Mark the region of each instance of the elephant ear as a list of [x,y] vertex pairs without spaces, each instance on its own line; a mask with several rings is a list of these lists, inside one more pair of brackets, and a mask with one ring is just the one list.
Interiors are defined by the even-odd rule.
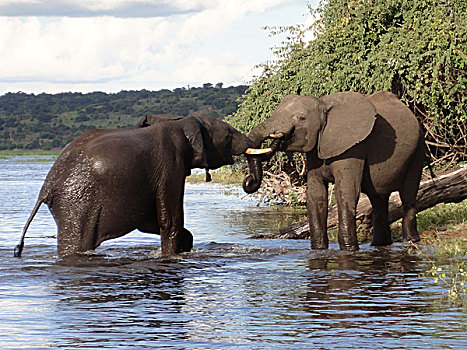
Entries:
[[182,119],[184,117],[165,114],[147,114],[141,118],[137,125],[138,128],[142,128],[147,127],[159,122],[178,120]]
[[142,128],[147,127],[151,125],[148,120],[149,114],[147,114],[141,118],[137,125],[138,128]]
[[325,103],[327,111],[327,117],[324,127],[321,129],[318,146],[318,154],[319,158],[324,159],[332,158],[341,154],[353,146],[359,143],[368,137],[372,130],[376,119],[376,110],[374,106],[367,97],[359,93],[353,92],[341,92],[322,97],[321,100]]
[[191,116],[183,118],[183,129],[185,136],[188,140],[193,150],[193,155],[191,167],[194,168],[208,168],[208,160],[203,138],[203,123],[198,118]]

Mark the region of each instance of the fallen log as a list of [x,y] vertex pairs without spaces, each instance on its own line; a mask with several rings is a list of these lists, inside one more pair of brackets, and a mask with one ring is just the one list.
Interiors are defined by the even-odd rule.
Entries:
[[[460,202],[467,198],[467,165],[464,165],[448,174],[438,175],[433,179],[429,179],[421,182],[417,197],[416,209],[418,213],[439,203],[453,203]],[[309,225],[307,219],[285,228],[281,229],[276,233],[261,236],[261,238],[303,239],[309,238]],[[367,231],[371,230],[371,214],[372,210],[370,202],[366,196],[362,196],[359,201],[357,208],[357,213],[356,217],[359,230]],[[390,197],[389,201],[388,214],[390,223],[394,222],[402,218],[403,210],[399,195],[396,191]],[[333,229],[337,228],[338,219],[337,216],[337,206],[334,205],[329,208],[328,215],[328,229]]]

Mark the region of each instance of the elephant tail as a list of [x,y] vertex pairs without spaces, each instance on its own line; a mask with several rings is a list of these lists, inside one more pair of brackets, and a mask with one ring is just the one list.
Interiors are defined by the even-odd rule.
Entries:
[[426,166],[427,166],[430,173],[431,178],[435,180],[436,176],[433,170],[432,163],[432,159],[429,153],[428,148],[428,147],[425,141],[423,141],[424,146],[425,162]]
[[431,178],[434,179],[436,178],[436,176],[433,170],[432,165],[431,163],[432,159],[426,152],[425,154],[425,161],[430,173]]
[[41,204],[45,202],[45,198],[43,195],[44,190],[43,192],[42,190],[31,213],[23,229],[22,235],[20,241],[14,250],[14,257],[21,257],[22,252],[24,247],[24,243],[26,232],[39,209],[41,205]]

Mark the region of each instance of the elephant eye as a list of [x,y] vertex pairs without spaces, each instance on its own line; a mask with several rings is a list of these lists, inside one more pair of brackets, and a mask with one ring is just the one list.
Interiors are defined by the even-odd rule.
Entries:
[[233,136],[231,132],[229,132],[226,138],[225,138],[229,145],[232,141],[233,139]]
[[304,122],[306,119],[307,118],[303,115],[299,115],[298,114],[297,119],[299,122]]

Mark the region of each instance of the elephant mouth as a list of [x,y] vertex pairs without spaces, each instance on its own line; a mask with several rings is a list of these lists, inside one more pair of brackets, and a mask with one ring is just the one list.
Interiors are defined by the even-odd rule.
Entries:
[[292,132],[286,134],[282,132],[273,133],[269,134],[268,138],[273,140],[271,147],[274,151],[286,151],[289,144],[293,141],[294,136],[293,129]]
[[248,148],[245,152],[245,153],[247,157],[256,158],[260,160],[261,161],[266,161],[270,159],[276,152],[277,151],[282,149],[283,147],[282,145],[284,140],[282,134],[280,137],[276,137],[268,148]]
[[270,147],[262,149],[248,149],[245,153],[248,160],[248,166],[250,171],[249,175],[245,177],[242,186],[246,193],[252,193],[256,192],[259,188],[261,184],[262,178],[262,162],[268,161],[275,153],[277,149],[282,141],[282,138],[277,138],[271,143]]

